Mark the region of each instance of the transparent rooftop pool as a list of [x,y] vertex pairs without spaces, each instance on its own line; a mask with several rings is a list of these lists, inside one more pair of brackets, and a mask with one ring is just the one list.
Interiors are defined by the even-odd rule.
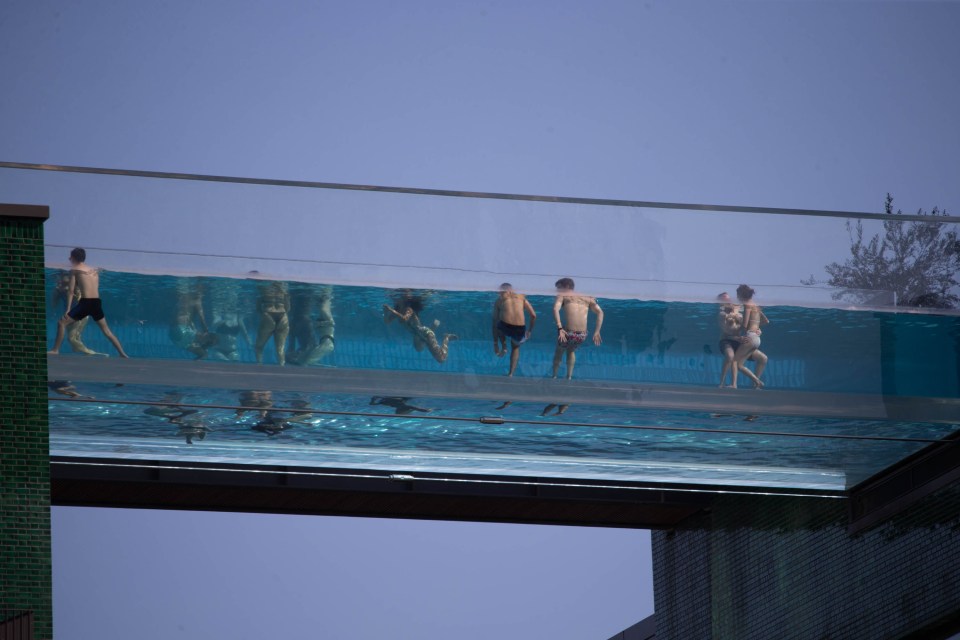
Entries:
[[[325,303],[335,320],[333,349],[306,367],[293,364],[302,349],[289,338],[287,366],[278,366],[272,337],[258,366],[252,345],[259,321],[256,301],[263,288],[277,285],[262,280],[105,273],[102,289],[111,325],[132,359],[64,354],[49,357],[50,380],[70,380],[79,399],[50,391],[51,454],[56,455],[383,470],[398,474],[422,472],[544,477],[737,488],[805,490],[820,493],[841,492],[957,429],[956,316],[775,306],[764,308],[771,321],[762,346],[771,356],[764,390],[720,388],[715,303],[603,300],[605,344],[579,348],[574,380],[550,379],[554,343],[550,296],[529,296],[541,322],[523,347],[516,376],[505,377],[508,357],[497,357],[492,346],[490,315],[495,292],[407,291],[427,301],[420,317],[458,335],[442,364],[427,350],[417,351],[404,328],[383,322],[383,307],[399,294],[391,289],[289,282],[292,325],[298,330],[295,313],[312,323]],[[225,331],[231,348],[195,353],[197,330],[176,313],[186,298],[200,300],[208,326]],[[82,335],[89,349],[108,354],[113,349],[94,326]],[[222,325],[228,316],[247,329],[249,340]],[[51,297],[59,272],[48,272]],[[52,337],[56,312],[50,312],[48,330]],[[937,343],[939,358],[924,350]]]
[[[523,196],[129,172],[0,163],[0,184],[9,200],[51,205],[46,263],[48,345],[65,306],[56,291],[72,242],[87,246],[89,264],[104,268],[99,286],[108,323],[132,358],[122,361],[91,322],[75,347],[112,355],[79,355],[67,340],[60,355],[49,356],[51,455],[66,458],[274,465],[298,469],[358,469],[401,475],[427,473],[583,480],[716,491],[800,492],[836,496],[941,439],[955,435],[960,421],[960,315],[955,311],[918,308],[885,290],[841,291],[798,283],[825,264],[810,249],[844,233],[847,222],[856,218],[867,237],[883,229],[883,216],[873,214]],[[718,388],[721,365],[715,296],[757,271],[731,267],[729,253],[747,226],[766,238],[751,256],[762,280],[773,263],[799,276],[779,284],[750,281],[771,324],[763,330],[761,349],[769,356],[764,390]],[[550,379],[556,336],[553,320],[554,280],[574,276],[577,292],[596,297],[605,314],[600,347],[587,341],[579,350],[573,380]],[[528,297],[539,318],[513,378],[505,377],[508,358],[494,355],[490,318],[498,287],[505,280]],[[456,334],[442,363],[397,322],[384,323],[384,309],[406,295],[421,300],[420,320],[438,336]],[[86,212],[104,208],[120,212],[132,247],[90,243]],[[269,315],[289,324],[285,366],[280,366],[272,336],[258,365],[253,343]],[[171,230],[175,242],[159,247],[173,208],[194,220]],[[289,297],[281,315],[262,304],[272,289]]]

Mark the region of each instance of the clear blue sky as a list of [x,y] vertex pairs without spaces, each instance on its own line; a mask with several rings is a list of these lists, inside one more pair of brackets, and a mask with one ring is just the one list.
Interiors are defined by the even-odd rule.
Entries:
[[[938,205],[960,213],[960,127],[956,116],[960,87],[960,4],[952,2],[299,2],[87,2],[7,0],[0,8],[0,160],[374,184],[614,198],[879,211],[888,190],[906,212]],[[57,638],[254,638],[267,622],[288,625],[277,636],[356,638],[605,638],[652,612],[648,535],[639,531],[207,514],[56,509],[53,515]],[[55,211],[47,235],[61,239],[84,225],[111,246],[139,246],[143,238],[107,214]],[[244,238],[201,233],[213,253]],[[569,242],[599,233],[589,219],[570,230]],[[532,261],[559,249],[544,241],[529,246]],[[304,229],[258,229],[265,239]],[[186,228],[194,221],[172,216],[166,226]]]

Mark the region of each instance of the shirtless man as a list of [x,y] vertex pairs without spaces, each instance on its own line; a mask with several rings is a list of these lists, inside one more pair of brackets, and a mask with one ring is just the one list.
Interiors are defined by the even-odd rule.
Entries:
[[[572,378],[576,358],[575,352],[587,337],[588,311],[592,311],[598,316],[592,339],[596,347],[602,344],[600,333],[603,321],[603,313],[595,298],[574,294],[574,281],[570,278],[562,278],[555,283],[558,292],[553,307],[553,314],[557,326],[558,334],[551,375],[556,379],[564,352],[567,354],[567,380]],[[563,308],[566,322],[561,322],[560,313]]]
[[[515,293],[510,283],[503,283],[500,287],[500,293],[493,307],[492,324],[492,330],[494,342],[494,353],[501,358],[506,352],[506,340],[508,336],[511,341],[511,352],[509,369],[507,375],[513,376],[518,363],[520,345],[530,337],[536,321],[536,314],[531,304],[524,295]],[[525,311],[530,314],[530,327],[526,328]]]
[[[61,271],[56,277],[56,283],[51,295],[51,301],[50,308],[57,310],[62,302],[65,313],[82,297],[78,287],[75,291],[73,301],[67,301],[66,297],[68,292],[70,277],[70,271]],[[89,321],[89,316],[70,325],[66,333],[67,340],[74,352],[89,355],[104,356],[108,354],[96,352],[85,345],[82,339],[82,333]],[[59,312],[55,311],[59,317]]]
[[79,287],[81,298],[59,321],[54,345],[48,354],[58,354],[67,328],[71,324],[88,316],[92,317],[106,337],[113,345],[120,356],[124,358],[128,357],[119,341],[109,328],[106,321],[99,296],[99,270],[92,268],[85,264],[86,252],[81,248],[76,248],[71,251],[70,260],[72,266],[68,286],[67,301],[73,301],[75,289]]

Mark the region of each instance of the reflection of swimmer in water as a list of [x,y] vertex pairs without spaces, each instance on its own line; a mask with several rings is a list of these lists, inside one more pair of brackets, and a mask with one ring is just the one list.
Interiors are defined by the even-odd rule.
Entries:
[[406,415],[415,411],[425,413],[431,413],[433,409],[420,407],[409,403],[410,397],[399,397],[391,396],[385,397],[375,396],[370,399],[370,405],[382,405],[394,408],[396,415]]
[[248,390],[240,392],[239,403],[242,407],[247,407],[247,409],[236,409],[236,416],[240,417],[250,410],[257,409],[260,419],[266,418],[268,408],[274,407],[274,403],[271,391],[262,391]]
[[290,338],[291,346],[288,360],[292,363],[306,366],[318,363],[335,349],[335,324],[332,312],[332,288],[324,286],[319,294],[309,289],[298,289],[292,293],[292,302]]
[[[439,363],[444,363],[448,356],[448,341],[459,339],[455,334],[445,333],[442,343],[439,343],[433,330],[426,327],[422,324],[418,316],[423,307],[423,299],[416,296],[408,295],[398,299],[393,307],[383,304],[383,313],[384,321],[388,324],[395,320],[400,320],[413,337],[414,348],[419,352],[426,347]],[[433,325],[436,329],[439,325],[439,320],[434,320]]]
[[259,297],[257,303],[257,310],[259,317],[259,323],[257,337],[254,349],[257,363],[261,364],[263,360],[263,350],[268,340],[273,337],[277,360],[278,364],[282,366],[286,363],[285,353],[287,337],[290,329],[288,314],[290,307],[290,297],[286,283],[280,282],[272,282],[259,285]]
[[251,429],[264,433],[270,436],[276,435],[297,425],[311,424],[309,420],[313,415],[313,411],[309,411],[309,403],[302,400],[297,400],[291,403],[291,408],[302,410],[300,411],[291,413],[286,411],[272,410],[267,412],[258,423],[252,426]]
[[56,393],[73,398],[79,398],[92,399],[92,396],[85,396],[80,394],[72,382],[65,380],[55,380],[47,382],[48,389]]
[[[56,276],[56,283],[51,295],[50,308],[57,310],[62,306],[65,312],[81,300],[82,295],[79,287],[75,288],[74,298],[68,305],[67,298],[69,289],[70,271],[60,271]],[[67,340],[74,352],[86,355],[97,355],[104,356],[108,354],[96,352],[85,345],[82,339],[82,334],[89,321],[89,315],[80,320],[69,325],[67,329]],[[57,315],[61,315],[58,310]]]
[[183,407],[179,404],[182,402],[182,394],[177,392],[166,392],[161,401],[163,405],[147,407],[143,412],[144,414],[163,418],[174,424],[178,424],[184,417],[198,413],[199,410]]
[[569,404],[548,404],[543,410],[540,415],[542,417],[550,415],[551,410],[555,408],[557,409],[554,415],[561,415],[565,413],[570,406]]
[[200,440],[204,440],[207,433],[213,431],[206,423],[202,413],[198,412],[185,417],[181,420],[170,422],[178,426],[177,436],[185,438],[186,443],[192,445],[194,438]]
[[147,415],[163,418],[177,427],[177,436],[184,437],[187,444],[193,444],[194,438],[201,440],[205,439],[207,432],[212,431],[206,424],[203,416],[198,410],[181,406],[182,394],[178,392],[166,392],[161,400],[163,404],[158,406],[151,406],[145,409],[143,413]]
[[192,353],[199,359],[206,356],[206,350],[216,342],[216,337],[209,333],[204,315],[202,293],[198,283],[179,280],[176,285],[177,297],[174,315],[169,331],[169,337],[175,345]]

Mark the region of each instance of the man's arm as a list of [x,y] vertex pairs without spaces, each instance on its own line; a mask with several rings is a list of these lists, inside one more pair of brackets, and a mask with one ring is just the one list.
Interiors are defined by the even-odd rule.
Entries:
[[561,343],[566,342],[566,335],[563,329],[562,323],[560,319],[560,312],[563,302],[563,296],[558,295],[555,300],[553,307],[553,313],[558,332],[558,338]]
[[77,283],[76,279],[76,275],[71,271],[69,278],[68,288],[66,302],[66,310],[65,314],[69,313],[74,303],[74,297]]
[[501,312],[501,298],[498,297],[493,306],[491,329],[493,339],[495,347],[495,350],[497,345],[498,331],[497,327]]
[[531,334],[535,325],[536,319],[536,313],[532,305],[525,296],[523,302],[525,310],[530,314],[530,320],[529,327],[527,331],[527,337]]
[[405,319],[397,311],[387,304],[382,304],[384,320],[387,323],[389,323],[396,319]]
[[595,299],[591,299],[589,307],[596,315],[597,317],[596,327],[594,332],[593,339],[594,344],[598,346],[603,343],[600,334],[604,316],[602,308],[598,304]]

